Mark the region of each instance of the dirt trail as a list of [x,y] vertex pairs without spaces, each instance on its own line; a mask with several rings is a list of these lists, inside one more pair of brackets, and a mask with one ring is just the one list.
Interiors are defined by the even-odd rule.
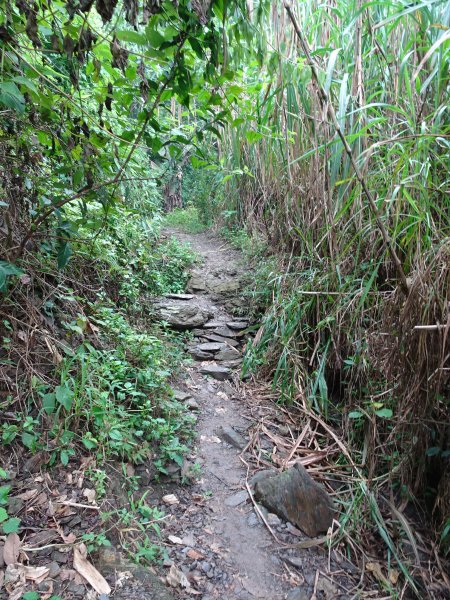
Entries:
[[[211,316],[204,329],[194,329],[194,341],[188,345],[197,360],[184,368],[184,375],[176,384],[180,398],[184,397],[198,416],[196,445],[181,473],[186,475],[196,462],[201,465],[200,477],[193,485],[184,486],[167,483],[161,493],[173,493],[180,502],[169,508],[170,517],[166,522],[163,533],[170,558],[161,574],[171,579],[170,573],[183,579],[182,583],[174,586],[174,594],[186,598],[197,594],[204,600],[290,599],[295,600],[330,598],[351,598],[345,591],[349,587],[342,565],[330,560],[322,550],[280,549],[255,509],[247,490],[249,472],[245,459],[249,428],[254,425],[255,405],[241,396],[238,379],[240,355],[245,337],[243,317],[232,316],[231,311],[243,306],[243,298],[239,294],[240,282],[247,270],[240,254],[231,248],[220,238],[208,233],[194,235],[170,230],[166,235],[175,235],[180,241],[189,242],[203,262],[194,269],[188,289],[191,294],[178,302],[194,303]],[[304,538],[300,532],[266,511],[265,516],[276,536],[286,544],[294,545]],[[210,360],[209,351],[215,351],[215,358],[222,355],[214,345],[214,335],[223,350],[220,339],[225,333],[229,335],[231,355],[223,354],[224,360]],[[232,372],[214,376],[231,378],[219,382],[203,372],[212,365],[223,365]],[[331,580],[329,566],[338,570],[343,577]],[[273,405],[269,418],[276,421],[278,409]],[[205,347],[205,340],[213,344]]]

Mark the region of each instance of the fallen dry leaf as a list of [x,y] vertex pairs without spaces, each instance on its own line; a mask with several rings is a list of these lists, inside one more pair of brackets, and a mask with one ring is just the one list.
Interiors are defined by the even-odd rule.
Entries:
[[190,558],[194,560],[198,560],[204,558],[204,555],[194,549],[190,549],[187,553],[187,556]]
[[0,589],[2,588],[4,580],[5,574],[4,576],[4,571],[0,571]]
[[184,573],[174,565],[172,565],[166,578],[167,582],[171,587],[176,587],[187,588],[191,587],[189,581]]
[[169,535],[168,537],[169,541],[175,544],[183,545],[183,541],[180,537],[173,535]]
[[399,572],[395,569],[391,569],[389,573],[389,579],[392,584],[395,585],[397,584],[399,576]]
[[39,490],[35,489],[31,489],[17,495],[16,497],[21,499],[25,502],[26,502],[37,496]]
[[366,569],[372,573],[378,580],[384,584],[387,584],[388,582],[385,576],[383,575],[382,570],[380,563],[374,562],[369,562],[367,563],[366,564]]
[[47,575],[49,571],[49,568],[44,566],[40,567],[24,566],[21,565],[21,567],[24,571],[25,575],[25,578],[35,582],[40,583],[44,580]]
[[163,495],[162,500],[163,502],[169,505],[172,505],[179,504],[179,499],[173,494],[168,494],[164,496]]
[[16,563],[19,556],[20,551],[21,543],[19,536],[15,533],[10,533],[6,539],[3,550],[3,560],[6,565],[11,565]]
[[111,594],[111,589],[108,583],[95,567],[85,558],[86,554],[86,548],[84,544],[80,544],[79,548],[74,548],[74,552],[73,565],[76,571],[85,578],[88,583],[93,587],[98,594]]
[[96,491],[93,489],[85,488],[83,491],[83,495],[87,500],[89,503],[94,504],[96,499]]

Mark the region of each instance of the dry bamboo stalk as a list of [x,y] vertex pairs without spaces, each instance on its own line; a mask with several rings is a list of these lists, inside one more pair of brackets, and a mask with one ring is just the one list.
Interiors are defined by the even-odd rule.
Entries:
[[316,65],[312,58],[308,44],[302,33],[295,17],[293,13],[291,5],[285,0],[285,7],[308,63],[311,69],[312,75],[318,89],[320,100],[322,101],[323,107],[327,110],[336,132],[341,140],[345,150],[351,162],[353,169],[365,195],[368,201],[369,206],[374,216],[383,239],[388,249],[399,277],[402,290],[407,297],[409,291],[408,282],[399,258],[393,246],[389,236],[379,214],[375,201],[357,164],[352,151],[340,126],[338,121],[332,104],[330,101],[327,93],[320,82],[319,76]]

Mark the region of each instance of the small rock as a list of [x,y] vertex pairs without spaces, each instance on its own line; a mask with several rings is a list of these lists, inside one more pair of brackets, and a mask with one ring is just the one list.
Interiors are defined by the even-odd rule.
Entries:
[[203,561],[201,564],[201,568],[204,573],[209,573],[211,569],[211,565],[207,561]]
[[267,516],[267,521],[270,526],[278,526],[281,524],[281,520],[280,519],[277,515],[273,513],[269,513]]
[[242,490],[225,499],[225,505],[231,507],[236,507],[242,504],[248,500],[248,494],[247,490]]
[[188,399],[192,397],[189,393],[173,388],[172,391],[173,393],[173,397],[177,400],[181,402],[183,402]]
[[286,600],[310,600],[311,596],[312,596],[311,591],[307,588],[302,588],[298,587],[291,590],[288,594]]
[[66,564],[68,561],[68,553],[64,553],[59,551],[53,551],[51,555],[52,561],[54,561],[60,564]]
[[292,556],[287,555],[287,556],[282,557],[285,562],[298,569],[302,569],[303,567],[303,562],[301,558],[300,557]]
[[76,584],[75,582],[71,582],[68,586],[67,590],[76,596],[83,597],[84,597],[85,593],[85,586],[81,584]]
[[233,348],[229,347],[223,347],[220,351],[215,354],[215,360],[226,361],[239,359],[241,355],[239,351]]
[[220,381],[223,381],[231,378],[231,372],[228,368],[221,366],[212,364],[214,365],[207,365],[201,368],[200,372],[205,375],[210,376]]
[[260,520],[256,513],[252,511],[248,518],[247,519],[247,523],[249,527],[253,527],[257,526],[260,522]]
[[200,407],[197,401],[192,398],[191,398],[186,401],[185,406],[190,410],[199,410],[200,408]]
[[53,579],[57,577],[61,571],[61,569],[58,563],[54,561],[47,565],[49,569],[48,576],[49,578]]
[[17,515],[22,509],[24,505],[24,501],[21,498],[17,497],[12,497],[8,498],[8,514],[11,515]]
[[232,427],[228,426],[222,426],[219,431],[218,434],[221,439],[226,442],[238,449],[241,450],[247,445],[247,441],[242,435],[235,431]]
[[280,517],[298,527],[309,536],[314,537],[327,531],[333,522],[334,514],[334,507],[331,499],[323,488],[313,480],[306,470],[301,464],[297,463],[291,468],[274,476],[268,477],[257,482],[255,486],[255,498]]
[[243,330],[247,328],[249,324],[247,321],[231,321],[233,322],[228,322],[226,323],[227,327],[228,327],[233,330]]

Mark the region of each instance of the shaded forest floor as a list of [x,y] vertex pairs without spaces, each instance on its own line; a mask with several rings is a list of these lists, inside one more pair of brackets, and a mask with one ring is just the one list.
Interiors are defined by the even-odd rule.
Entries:
[[[311,538],[255,501],[255,475],[268,469],[282,471],[300,462],[333,499],[339,513],[349,501],[353,507],[356,468],[339,435],[305,405],[286,406],[277,403],[276,393],[266,384],[240,376],[244,349],[258,334],[258,324],[249,321],[246,286],[253,276],[242,254],[211,232],[189,233],[169,228],[164,235],[189,244],[198,257],[185,293],[166,294],[147,307],[167,328],[175,314],[194,320],[203,314],[203,322],[180,333],[187,355],[171,385],[174,398],[189,412],[195,433],[188,452],[182,459],[174,450],[174,460],[157,472],[151,460],[138,464],[108,461],[104,466],[87,453],[84,458],[73,457],[68,466],[42,470],[45,459],[41,451],[25,461],[19,456],[11,456],[8,467],[12,480],[8,510],[22,519],[24,536],[6,537],[3,550],[6,560],[4,599],[102,598],[170,600],[175,597],[229,600],[273,599],[318,600],[396,597],[402,576],[395,564],[387,565],[379,548],[382,542],[374,532],[370,542],[360,543],[355,525],[342,527],[336,520],[325,534]],[[430,598],[446,598],[445,584],[433,582],[428,591]],[[131,560],[155,565],[145,567],[136,566]],[[359,518],[356,510],[350,516],[355,522]]]

